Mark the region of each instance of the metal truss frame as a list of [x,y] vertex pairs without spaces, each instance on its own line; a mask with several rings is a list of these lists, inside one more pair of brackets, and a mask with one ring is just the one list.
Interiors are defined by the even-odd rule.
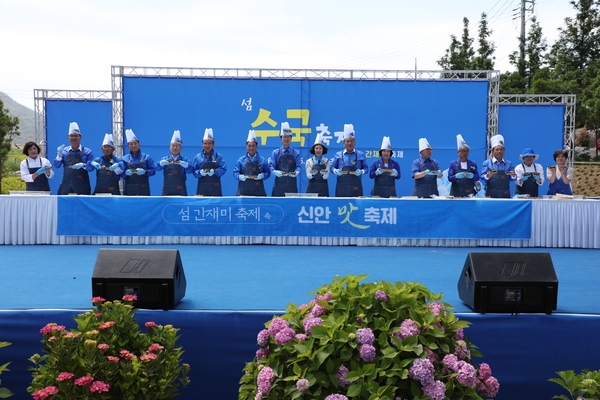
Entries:
[[46,100],[51,100],[94,101],[99,101],[104,100],[108,101],[112,100],[112,91],[90,90],[65,90],[43,89],[34,89],[35,127],[35,139],[39,146],[44,148],[44,152],[47,156],[46,145],[47,134],[46,115]]
[[498,123],[498,102],[492,100],[498,98],[500,71],[485,70],[481,71],[473,70],[442,71],[438,70],[329,70],[307,69],[254,69],[232,68],[197,68],[163,67],[121,66],[111,66],[113,100],[112,104],[113,126],[113,138],[118,149],[123,142],[123,77],[169,77],[184,78],[227,79],[306,80],[370,80],[413,81],[417,80],[438,81],[489,81],[487,128],[487,135],[491,136],[497,133]]
[[[563,149],[568,151],[569,155],[568,160],[568,164],[572,166],[575,159],[575,126],[576,98],[576,94],[504,94],[497,97],[497,104],[507,104],[516,106],[531,105],[562,105],[566,108],[563,117]],[[488,158],[491,157],[491,148],[488,151]]]

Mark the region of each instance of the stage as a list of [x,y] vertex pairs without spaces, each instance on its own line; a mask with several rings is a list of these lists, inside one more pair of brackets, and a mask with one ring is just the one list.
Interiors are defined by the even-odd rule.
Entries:
[[[510,247],[498,249],[431,247],[287,246],[248,245],[226,246],[194,245],[127,246],[107,245],[38,245],[34,246],[3,246],[0,275],[3,287],[0,293],[0,341],[7,341],[13,344],[0,350],[0,364],[11,361],[10,370],[2,375],[2,385],[16,393],[15,399],[31,398],[25,390],[30,381],[27,358],[42,349],[39,329],[51,321],[74,329],[72,317],[90,306],[92,270],[100,247],[133,251],[137,249],[179,249],[187,281],[186,296],[173,311],[140,310],[137,315],[140,323],[152,320],[160,324],[172,324],[181,330],[180,344],[185,348],[184,361],[191,364],[191,384],[183,393],[182,399],[235,399],[244,363],[252,359],[257,348],[256,335],[273,315],[282,313],[288,303],[305,304],[313,297],[309,292],[330,281],[337,275],[369,275],[368,281],[419,281],[435,293],[442,293],[459,317],[472,323],[465,333],[484,355],[474,363],[488,362],[500,383],[499,399],[548,398],[561,393],[559,385],[548,382],[560,370],[599,369],[600,350],[584,343],[594,343],[600,327],[600,302],[596,294],[600,273],[600,253],[590,249],[519,249],[518,252],[548,252],[551,256],[559,282],[557,310],[551,314],[476,314],[458,298],[457,285],[465,259],[470,252],[514,252]],[[573,345],[583,343],[584,349]]]

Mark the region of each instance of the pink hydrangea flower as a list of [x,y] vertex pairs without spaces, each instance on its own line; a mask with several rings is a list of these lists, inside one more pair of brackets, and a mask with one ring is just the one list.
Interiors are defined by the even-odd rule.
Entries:
[[125,359],[128,360],[132,360],[135,356],[134,354],[126,350],[121,350],[120,352],[120,356]]
[[470,364],[463,361],[457,374],[457,378],[458,382],[466,386],[470,387],[475,385],[478,380],[476,375],[476,371],[474,367]]
[[58,381],[65,381],[71,379],[74,375],[73,373],[67,372],[61,372],[57,378],[55,379]]
[[59,332],[65,330],[65,326],[61,325],[57,325],[56,323],[50,323],[40,329],[40,333],[47,335],[51,334],[55,331]]
[[385,291],[381,290],[377,290],[375,293],[375,299],[382,302],[386,302],[388,301],[388,297]]
[[91,376],[84,376],[79,378],[74,381],[74,384],[78,386],[85,386],[94,380],[95,379]]
[[270,352],[268,347],[267,347],[257,350],[255,354],[256,358],[265,358],[269,356]]
[[424,385],[434,382],[434,367],[430,360],[426,358],[420,358],[414,360],[409,370],[409,377],[416,380],[420,381]]
[[148,351],[151,352],[157,352],[163,349],[165,347],[157,343],[154,343],[149,347]]
[[275,341],[278,345],[282,345],[287,343],[291,341],[295,338],[295,332],[293,329],[289,328],[284,328],[275,335]]
[[99,329],[101,330],[105,330],[110,328],[116,324],[116,322],[114,321],[106,321],[108,322],[104,322],[99,325]]
[[325,397],[325,400],[348,400],[348,397],[344,396],[346,395],[338,394],[332,394]]
[[151,328],[155,328],[159,326],[154,322],[150,321],[145,323],[146,328],[150,329]]
[[32,394],[34,400],[40,400],[48,398],[55,395],[55,394],[59,393],[59,389],[57,387],[53,386],[48,386],[44,388],[37,391]]
[[429,396],[430,400],[445,400],[445,393],[446,387],[444,383],[436,379],[435,381],[423,386],[423,391],[426,396]]
[[476,384],[477,391],[485,397],[495,397],[499,390],[499,383],[496,378],[492,376],[483,381],[478,381]]
[[109,349],[110,346],[107,344],[101,343],[97,345],[97,348],[101,350],[105,350]]
[[147,353],[139,357],[141,361],[148,362],[155,360],[158,356],[156,354],[152,353]]
[[490,366],[486,363],[481,363],[478,374],[480,379],[483,380],[485,380],[491,377],[491,370]]
[[126,302],[132,302],[137,301],[137,296],[135,295],[124,295],[122,298],[123,301]]
[[104,382],[100,381],[95,381],[90,385],[89,390],[89,391],[93,393],[97,393],[108,392],[110,388],[110,385]]
[[260,331],[257,336],[257,344],[261,346],[264,346],[269,343],[268,342],[270,337],[270,334],[268,330],[266,329],[264,329]]
[[304,321],[303,324],[306,334],[310,334],[310,331],[312,327],[317,326],[321,326],[323,322],[322,318],[316,317],[312,317],[308,316]]
[[107,359],[112,363],[117,363],[121,360],[117,357],[113,356],[107,356]]
[[307,338],[306,334],[305,334],[300,333],[295,335],[295,338],[300,341],[305,341]]
[[107,300],[101,297],[93,297],[91,300],[92,303],[95,304],[100,304],[106,301]]

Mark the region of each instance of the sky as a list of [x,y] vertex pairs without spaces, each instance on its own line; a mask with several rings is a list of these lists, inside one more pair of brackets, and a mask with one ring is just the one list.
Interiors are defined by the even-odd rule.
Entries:
[[[74,0],[0,0],[0,90],[27,107],[34,108],[34,89],[69,90],[111,90],[111,66],[138,66],[161,67],[379,70],[439,70],[438,60],[443,57],[453,35],[462,37],[463,17],[469,18],[470,36],[476,39],[481,14],[486,12],[489,29],[493,31],[490,40],[496,44],[495,69],[502,72],[513,71],[507,56],[517,49],[520,32],[520,0],[371,0],[367,1],[349,0],[109,0],[96,1]],[[575,11],[568,0],[535,0],[534,11],[526,17],[536,16],[549,45],[555,42],[566,17],[575,17]]]

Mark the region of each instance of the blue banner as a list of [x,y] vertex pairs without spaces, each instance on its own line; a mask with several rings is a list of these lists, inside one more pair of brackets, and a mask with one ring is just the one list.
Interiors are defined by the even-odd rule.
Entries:
[[214,198],[202,197],[181,197],[59,196],[57,235],[77,236],[270,236],[376,238],[525,239],[531,238],[531,200],[454,199],[436,200],[411,199],[231,197]]

